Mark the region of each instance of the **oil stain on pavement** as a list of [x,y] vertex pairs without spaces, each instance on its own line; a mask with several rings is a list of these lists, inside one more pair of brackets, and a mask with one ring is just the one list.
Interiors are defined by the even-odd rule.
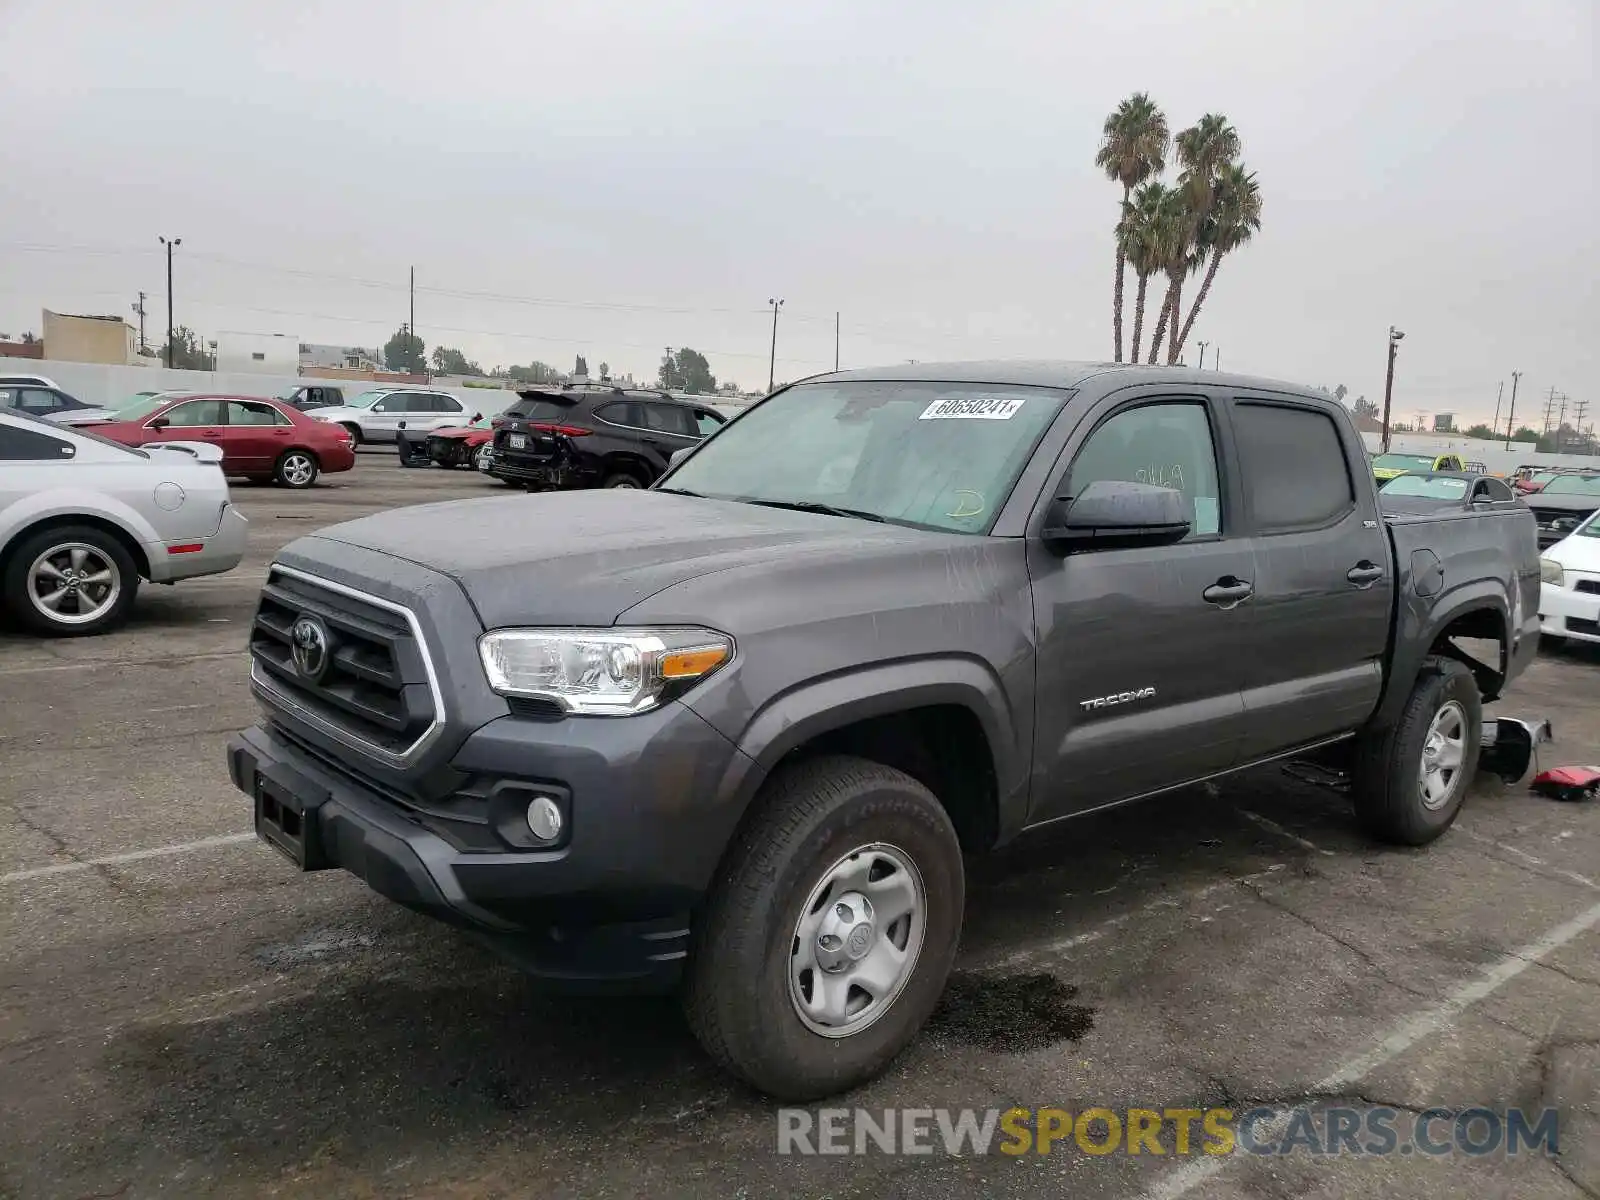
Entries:
[[1042,1049],[1060,1042],[1081,1040],[1093,1027],[1095,1009],[1075,1003],[1079,989],[1047,973],[1001,975],[973,973],[953,974],[925,1032],[932,1038],[966,1043],[994,1053],[1022,1053]]

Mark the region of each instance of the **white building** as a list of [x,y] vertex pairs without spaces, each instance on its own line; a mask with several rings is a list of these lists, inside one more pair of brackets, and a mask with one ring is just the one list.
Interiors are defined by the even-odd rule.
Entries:
[[216,335],[216,370],[223,373],[232,372],[294,376],[298,374],[300,363],[299,339],[293,335],[223,331]]
[[355,370],[381,371],[385,369],[383,355],[381,349],[341,345],[300,343],[298,347],[298,363],[302,367],[337,368]]

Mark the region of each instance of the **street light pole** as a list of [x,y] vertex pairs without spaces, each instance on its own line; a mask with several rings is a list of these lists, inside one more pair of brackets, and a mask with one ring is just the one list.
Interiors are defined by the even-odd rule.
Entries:
[[1511,449],[1512,436],[1514,428],[1514,417],[1517,388],[1521,373],[1520,371],[1512,371],[1513,388],[1509,404],[1507,435],[1505,445],[1507,452]]
[[1198,341],[1199,353],[1199,358],[1197,366],[1197,370],[1203,370],[1205,350],[1209,343],[1205,341]]
[[170,240],[158,234],[158,240],[166,247],[167,267],[167,292],[168,304],[166,365],[168,369],[173,369],[175,356],[173,310],[173,251],[182,241],[181,237]]
[[785,301],[780,298],[776,299],[768,298],[773,311],[773,317],[771,355],[769,362],[769,395],[775,389],[775,361],[776,339],[779,311]]
[[1381,453],[1388,453],[1390,448],[1390,423],[1393,379],[1398,342],[1406,335],[1401,331],[1390,325],[1388,336],[1387,364],[1385,393],[1382,422],[1381,445]]

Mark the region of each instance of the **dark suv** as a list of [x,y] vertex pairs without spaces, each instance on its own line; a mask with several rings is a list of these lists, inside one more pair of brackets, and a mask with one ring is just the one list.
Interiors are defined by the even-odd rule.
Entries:
[[681,401],[661,392],[625,389],[608,385],[581,385],[559,388],[527,390],[497,418],[488,473],[501,480],[534,490],[597,487],[645,488],[666,470],[673,452],[693,446],[724,424],[727,419],[710,406]]

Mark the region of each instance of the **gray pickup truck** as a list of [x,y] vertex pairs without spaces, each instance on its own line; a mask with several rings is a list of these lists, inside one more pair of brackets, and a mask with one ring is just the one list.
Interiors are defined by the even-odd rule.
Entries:
[[305,871],[342,867],[394,901],[473,932],[546,981],[575,987],[680,987],[694,1031],[715,1059],[760,1090],[792,1101],[824,1097],[873,1077],[907,1045],[935,1007],[956,954],[964,903],[963,853],[985,851],[1037,827],[1280,759],[1347,782],[1357,818],[1381,840],[1423,845],[1452,824],[1487,740],[1481,711],[1536,655],[1540,568],[1533,516],[1516,503],[1382,517],[1360,438],[1342,406],[1312,389],[1206,371],[1099,364],[966,364],[836,373],[793,385],[757,403],[675,464],[653,489],[503,497],[428,505],[342,523],[289,544],[271,566],[251,632],[252,681],[264,718],[229,742],[230,775],[253,804],[257,832]]

